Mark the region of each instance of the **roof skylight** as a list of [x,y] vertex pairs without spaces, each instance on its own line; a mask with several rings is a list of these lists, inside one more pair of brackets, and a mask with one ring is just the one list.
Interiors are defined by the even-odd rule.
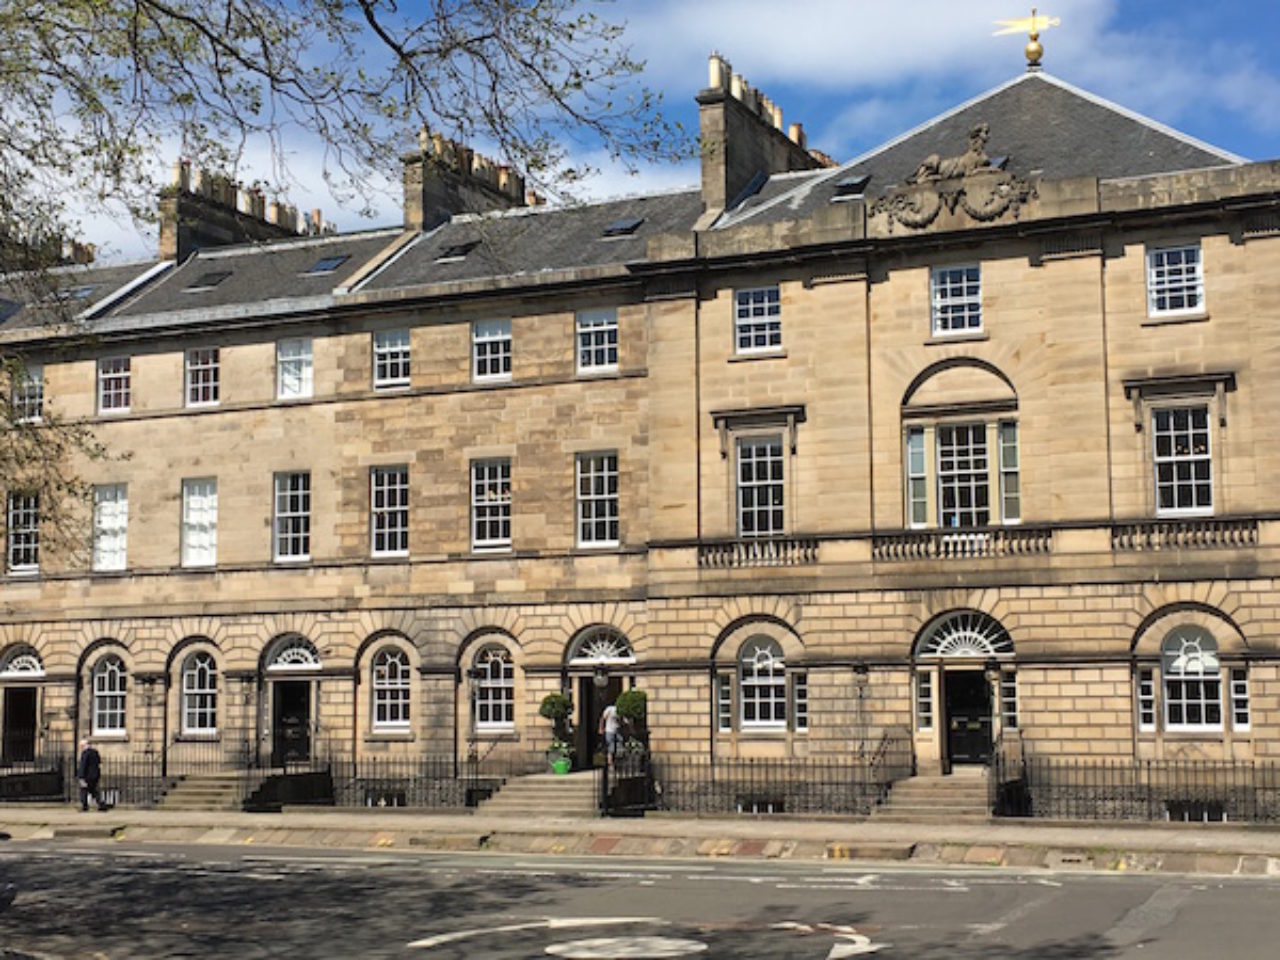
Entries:
[[644,221],[644,217],[626,217],[614,221],[606,225],[602,231],[602,237],[607,238],[628,236],[633,235],[638,228]]
[[435,262],[440,263],[460,261],[479,245],[480,240],[471,240],[465,242],[457,243],[444,248],[438,255]]
[[337,254],[335,255],[323,257],[316,261],[309,269],[305,271],[305,275],[314,275],[329,274],[334,272],[344,263],[350,258],[350,254]]
[[182,291],[188,293],[196,293],[206,291],[214,288],[231,276],[232,271],[213,271],[202,274]]

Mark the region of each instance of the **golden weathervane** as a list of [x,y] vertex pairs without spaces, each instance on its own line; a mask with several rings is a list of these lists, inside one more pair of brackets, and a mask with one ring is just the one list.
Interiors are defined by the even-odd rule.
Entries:
[[1029,32],[1029,41],[1025,49],[1029,70],[1039,70],[1044,47],[1039,43],[1039,31],[1060,25],[1060,18],[1044,15],[1037,15],[1036,8],[1032,7],[1032,15],[1028,18],[995,21],[1002,29],[995,32],[994,36],[998,36]]

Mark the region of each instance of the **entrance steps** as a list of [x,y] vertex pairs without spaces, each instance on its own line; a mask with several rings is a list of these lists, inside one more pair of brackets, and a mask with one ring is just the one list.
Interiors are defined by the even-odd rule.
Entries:
[[[246,773],[204,774],[179,777],[161,799],[156,808],[165,810],[207,811],[238,810],[242,808]],[[257,784],[248,784],[251,789]]]
[[491,797],[479,804],[477,814],[510,817],[555,817],[588,818],[598,816],[597,771],[583,771],[567,775],[539,774],[511,778]]
[[885,802],[873,810],[872,819],[887,822],[912,823],[985,823],[991,819],[986,768],[965,768],[950,775],[917,776],[894,783]]

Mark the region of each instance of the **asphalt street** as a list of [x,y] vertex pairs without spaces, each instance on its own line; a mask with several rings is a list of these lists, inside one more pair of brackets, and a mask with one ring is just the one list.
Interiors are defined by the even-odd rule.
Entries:
[[1280,880],[997,870],[934,870],[758,861],[569,860],[479,854],[361,853],[232,847],[187,847],[65,841],[0,845],[0,890],[13,883],[13,905],[0,908],[0,958],[326,958],[413,957],[429,960],[452,958],[842,958],[874,954],[886,958],[1136,958],[1273,957],[1280,934]]

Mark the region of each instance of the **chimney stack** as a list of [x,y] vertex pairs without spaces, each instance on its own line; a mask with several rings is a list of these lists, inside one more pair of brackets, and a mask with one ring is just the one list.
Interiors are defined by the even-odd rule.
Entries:
[[703,207],[706,212],[719,212],[737,201],[742,193],[757,176],[817,168],[824,165],[808,152],[801,124],[791,124],[790,137],[784,131],[782,109],[733,70],[731,64],[721,54],[713,52],[709,59],[708,71],[709,87],[698,94],[700,127]]
[[424,127],[419,134],[419,153],[404,156],[404,219],[406,228],[429,230],[456,214],[486,212],[523,206],[527,203],[524,178],[509,166],[501,165],[461,144],[445,138],[439,133],[429,134]]
[[183,159],[174,164],[171,184],[162,191],[159,203],[160,239],[159,254],[162,259],[183,260],[199,249],[239,243],[285,238],[298,235],[296,211],[275,201],[268,206],[261,189],[256,184],[247,188],[223,174],[192,167],[190,161]]

